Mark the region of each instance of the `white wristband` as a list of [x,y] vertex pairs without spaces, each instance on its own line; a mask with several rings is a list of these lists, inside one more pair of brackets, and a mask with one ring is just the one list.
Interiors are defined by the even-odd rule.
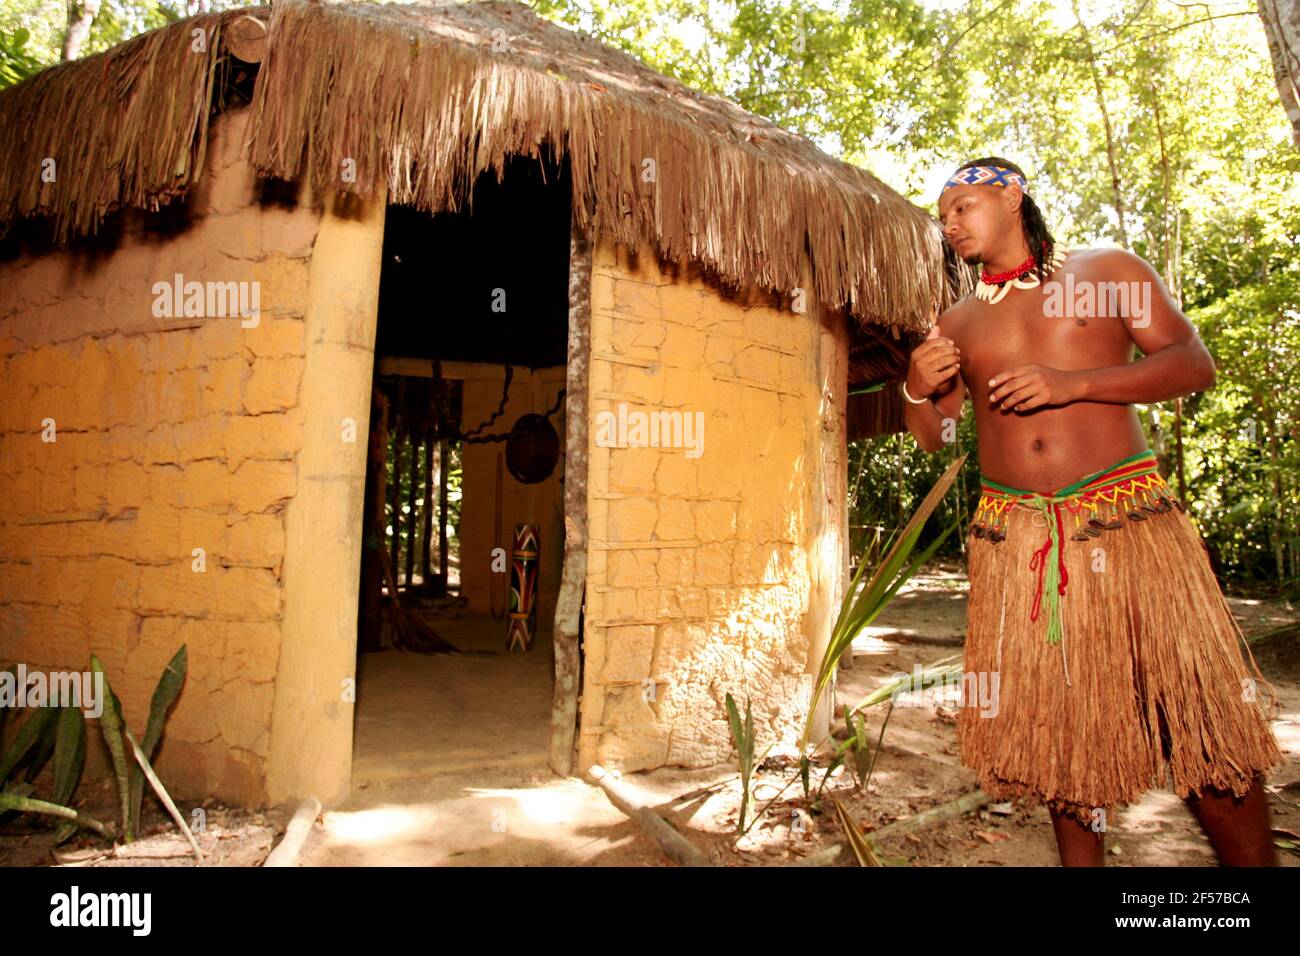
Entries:
[[919,399],[915,399],[911,397],[906,388],[906,381],[905,379],[901,381],[901,389],[904,396],[908,401],[914,404],[921,404],[931,400],[927,398]]

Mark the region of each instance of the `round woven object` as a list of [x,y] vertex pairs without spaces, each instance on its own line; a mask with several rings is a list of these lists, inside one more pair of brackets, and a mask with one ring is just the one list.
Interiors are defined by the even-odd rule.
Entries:
[[558,461],[559,449],[559,438],[554,428],[546,417],[535,414],[525,414],[516,421],[506,441],[506,466],[512,476],[519,482],[528,484],[541,482],[552,474]]

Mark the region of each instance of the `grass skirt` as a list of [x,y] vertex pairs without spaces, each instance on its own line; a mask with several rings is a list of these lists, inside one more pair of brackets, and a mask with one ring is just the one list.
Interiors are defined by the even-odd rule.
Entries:
[[[1268,723],[1278,707],[1275,689],[1262,678],[1214,576],[1203,541],[1157,470],[1155,456],[1147,450],[1046,497],[983,480],[981,503],[968,536],[970,594],[964,660],[966,683],[979,674],[996,690],[994,706],[965,697],[957,719],[962,763],[977,771],[982,787],[995,798],[1029,797],[1091,824],[1094,810],[1129,804],[1149,789],[1165,787],[1171,771],[1175,793],[1185,797],[1208,786],[1243,794],[1254,777],[1283,760]],[[1242,647],[1256,671],[1248,674]]]

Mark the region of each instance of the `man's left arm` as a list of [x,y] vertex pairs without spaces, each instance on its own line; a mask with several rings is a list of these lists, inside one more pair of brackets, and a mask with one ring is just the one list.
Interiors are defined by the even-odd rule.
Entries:
[[1119,319],[1144,357],[1128,364],[1073,371],[1071,375],[1073,401],[1124,403],[1146,403],[1163,401],[1213,387],[1216,376],[1214,361],[1190,322],[1170,297],[1163,283],[1149,264],[1136,255],[1117,250],[1107,255],[1099,270],[1107,276],[1106,282],[1125,283],[1123,288],[1140,291],[1136,302],[1128,295],[1126,314]]

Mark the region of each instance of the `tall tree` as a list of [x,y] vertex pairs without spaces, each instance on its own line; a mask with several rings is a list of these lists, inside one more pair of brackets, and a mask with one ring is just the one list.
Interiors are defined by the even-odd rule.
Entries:
[[67,9],[67,26],[61,55],[64,62],[71,61],[78,58],[90,34],[91,27],[101,8],[103,0],[68,0]]
[[1300,149],[1300,3],[1295,0],[1258,0],[1258,9],[1268,43],[1278,93],[1291,125],[1293,141]]

